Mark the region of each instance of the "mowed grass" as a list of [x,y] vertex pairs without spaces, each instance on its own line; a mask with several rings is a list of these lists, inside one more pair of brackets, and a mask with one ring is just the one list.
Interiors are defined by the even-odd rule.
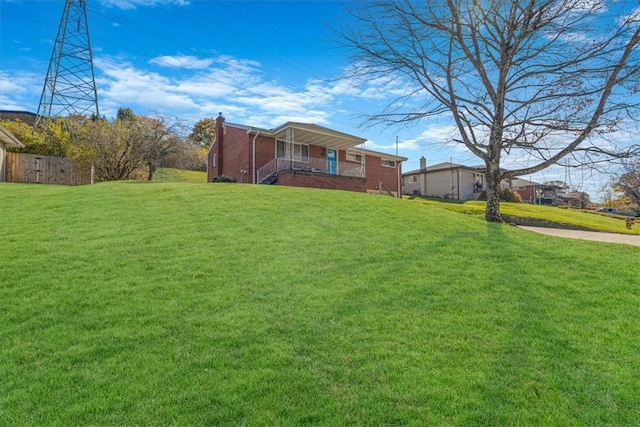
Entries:
[[[640,225],[634,225],[631,230],[626,228],[626,221],[628,217],[607,215],[593,211],[547,206],[542,206],[524,203],[513,203],[501,202],[501,213],[505,215],[544,220],[563,225],[584,227],[596,231],[640,235]],[[483,216],[485,212],[486,202],[480,201],[448,201],[429,198],[410,196],[405,196],[405,198],[415,202],[473,216]]]
[[640,406],[640,248],[544,236],[407,201],[356,193],[240,184],[173,184],[132,182],[76,187],[0,184],[0,425],[453,425],[457,426],[490,425],[638,425]]
[[206,183],[206,172],[194,171],[170,168],[159,168],[154,175],[153,180],[155,182],[161,182],[165,183],[172,182],[199,183]]

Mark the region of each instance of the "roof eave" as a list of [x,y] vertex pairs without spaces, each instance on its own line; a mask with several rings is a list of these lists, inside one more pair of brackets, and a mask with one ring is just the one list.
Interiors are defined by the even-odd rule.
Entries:
[[15,137],[11,132],[4,128],[5,127],[0,126],[0,139],[6,146],[10,146],[20,148],[24,148],[24,144]]

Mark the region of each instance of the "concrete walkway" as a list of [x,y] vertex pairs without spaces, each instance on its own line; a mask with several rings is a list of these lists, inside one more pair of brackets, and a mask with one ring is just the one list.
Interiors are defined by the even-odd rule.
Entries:
[[543,234],[560,237],[595,241],[626,244],[636,246],[640,246],[640,235],[632,235],[613,233],[607,233],[591,231],[582,231],[563,229],[525,226],[518,226],[519,228]]

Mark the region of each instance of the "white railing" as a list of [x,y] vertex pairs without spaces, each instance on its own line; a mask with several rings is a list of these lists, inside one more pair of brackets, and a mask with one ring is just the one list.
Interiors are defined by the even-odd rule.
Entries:
[[364,177],[364,166],[355,164],[345,163],[344,162],[339,164],[338,171],[340,175],[355,177]]
[[[262,182],[270,176],[285,170],[297,170],[318,173],[327,173],[327,159],[309,158],[308,161],[303,161],[284,159],[274,159],[261,168],[257,170],[257,183]],[[337,162],[337,175],[344,176],[364,178],[364,165],[351,164],[342,162]]]
[[263,181],[270,176],[277,172],[278,172],[277,165],[277,160],[279,159],[273,159],[268,163],[264,166],[257,170],[257,182],[259,183]]

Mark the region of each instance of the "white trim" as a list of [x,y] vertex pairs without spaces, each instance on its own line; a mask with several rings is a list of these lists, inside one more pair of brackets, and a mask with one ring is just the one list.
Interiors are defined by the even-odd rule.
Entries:
[[[396,166],[397,168],[398,162],[397,160],[383,157],[381,157],[381,166],[385,167],[394,168],[395,170]],[[389,165],[391,164],[386,164],[385,166],[384,162],[393,162],[393,166]]]
[[[346,161],[359,163],[363,163],[365,156],[365,154],[360,152],[360,153],[356,152],[352,150],[349,150],[345,151],[345,157]],[[350,156],[354,157],[351,159],[348,157]],[[360,159],[357,158],[359,155]]]

